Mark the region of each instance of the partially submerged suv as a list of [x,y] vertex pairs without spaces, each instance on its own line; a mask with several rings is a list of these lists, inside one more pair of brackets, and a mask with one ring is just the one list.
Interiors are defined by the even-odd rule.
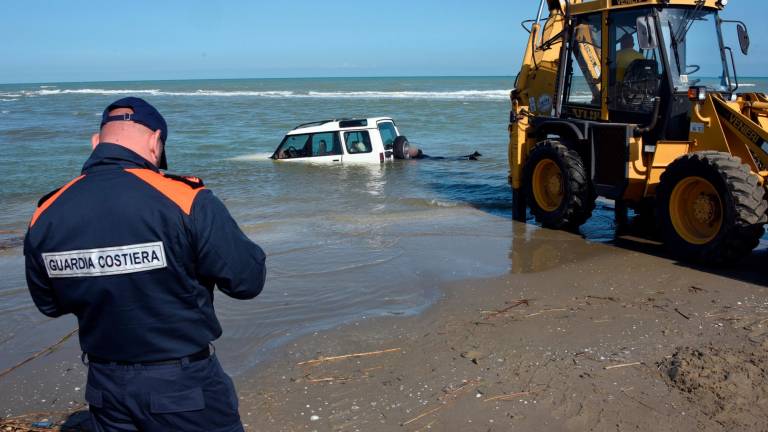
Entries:
[[380,163],[397,159],[409,159],[416,149],[412,148],[405,137],[401,135],[392,118],[381,117],[363,119],[343,119],[327,120],[302,124],[289,131],[271,158],[280,161],[295,161],[325,163],[357,162],[370,163]]

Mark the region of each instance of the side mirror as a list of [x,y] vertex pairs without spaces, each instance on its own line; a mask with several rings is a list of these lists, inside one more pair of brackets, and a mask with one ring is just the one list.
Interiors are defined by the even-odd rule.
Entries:
[[750,39],[746,25],[739,23],[737,27],[738,38],[741,50],[744,55],[748,55],[749,48],[750,44]]
[[651,15],[639,16],[636,21],[637,35],[639,47],[644,50],[652,50],[658,48],[658,41],[656,35],[655,17]]

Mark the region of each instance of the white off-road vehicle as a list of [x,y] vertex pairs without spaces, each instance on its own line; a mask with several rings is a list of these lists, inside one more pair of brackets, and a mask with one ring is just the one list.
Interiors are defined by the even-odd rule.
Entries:
[[364,119],[342,119],[326,120],[302,124],[287,133],[271,158],[277,161],[324,163],[381,163],[395,159],[409,159],[418,152],[399,131],[393,120],[387,117],[375,117]]

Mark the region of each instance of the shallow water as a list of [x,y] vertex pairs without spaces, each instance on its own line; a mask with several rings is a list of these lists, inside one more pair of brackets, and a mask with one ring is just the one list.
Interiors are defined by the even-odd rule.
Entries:
[[[439,298],[438,285],[446,281],[519,272],[540,271],[590,255],[590,242],[608,242],[614,237],[610,204],[601,203],[591,223],[583,229],[588,239],[510,222],[511,194],[506,181],[506,127],[512,78],[380,78],[368,79],[239,80],[15,85],[0,85],[0,168],[5,175],[0,196],[0,311],[5,319],[0,332],[0,370],[56,340],[76,325],[71,317],[52,321],[37,313],[26,291],[19,239],[39,197],[77,175],[90,150],[89,137],[97,128],[101,109],[119,96],[142,95],[161,110],[170,124],[168,155],[171,172],[198,175],[221,197],[248,235],[268,251],[269,274],[266,289],[256,300],[241,303],[217,294],[216,307],[225,331],[217,346],[234,374],[258,363],[270,349],[294,337],[363,317],[417,313]],[[286,131],[300,123],[327,117],[393,116],[402,133],[432,156],[458,156],[478,151],[484,155],[479,161],[455,160],[398,161],[382,166],[319,166],[275,163],[267,159]],[[533,252],[526,240],[538,235]]]

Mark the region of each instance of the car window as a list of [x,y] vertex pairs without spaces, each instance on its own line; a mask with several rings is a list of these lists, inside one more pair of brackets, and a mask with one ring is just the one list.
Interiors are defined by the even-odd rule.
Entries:
[[306,134],[294,135],[286,136],[282,143],[276,152],[275,157],[277,159],[289,159],[293,158],[306,157],[309,153],[307,150],[307,145],[309,141],[310,135]]
[[329,132],[325,133],[321,133],[313,134],[311,138],[311,156],[323,156],[338,155],[342,154],[340,140],[339,142],[338,134],[334,132]]
[[353,154],[368,153],[372,152],[372,147],[369,135],[367,131],[355,131],[351,132],[345,132],[344,137],[348,153]]
[[382,139],[385,149],[391,149],[397,136],[397,133],[394,124],[391,122],[383,122],[378,124],[378,129]]

